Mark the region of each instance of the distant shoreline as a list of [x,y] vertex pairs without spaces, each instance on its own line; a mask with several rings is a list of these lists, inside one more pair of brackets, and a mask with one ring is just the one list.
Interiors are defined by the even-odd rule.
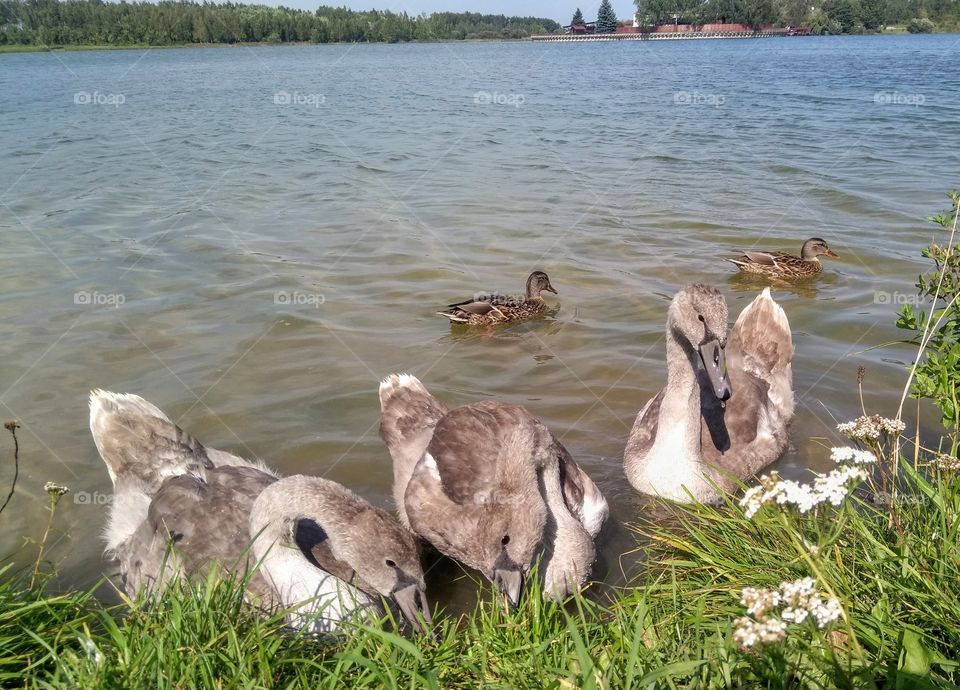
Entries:
[[[761,38],[780,37],[780,34],[759,33],[748,35],[696,35],[693,31],[686,34],[602,34],[572,36],[563,34],[543,34],[522,38],[419,40],[395,42],[330,42],[318,43],[309,41],[212,43],[190,43],[166,45],[135,44],[121,45],[114,44],[45,46],[12,44],[0,45],[0,55],[7,54],[50,52],[76,52],[160,49],[196,49],[245,48],[338,45],[394,45],[456,43],[485,43],[506,42],[511,43],[540,42],[565,42],[639,40],[688,40]],[[885,31],[868,34],[840,34],[846,36],[911,35],[900,27],[891,27]],[[946,31],[920,35],[956,35],[960,33]]]
[[308,41],[264,42],[206,43],[192,43],[161,45],[139,44],[66,45],[46,46],[10,44],[0,45],[0,55],[7,54],[50,52],[74,52],[159,49],[232,48],[243,48],[339,45],[356,45],[360,44],[377,45],[439,44],[444,43],[490,43],[499,42],[520,43],[529,42],[530,37],[524,38],[502,38],[486,39],[482,38],[402,41],[395,42],[383,41],[372,42],[366,41],[333,41],[320,43]]

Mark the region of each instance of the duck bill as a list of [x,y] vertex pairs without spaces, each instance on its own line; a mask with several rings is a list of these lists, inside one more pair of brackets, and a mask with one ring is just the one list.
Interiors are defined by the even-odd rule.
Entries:
[[432,623],[432,617],[424,591],[416,583],[394,591],[392,595],[404,618],[420,633],[427,633]]
[[828,248],[826,251],[826,255],[833,258],[840,258],[838,254],[835,253],[835,252]]
[[552,293],[556,295],[558,294],[557,290],[551,285],[548,284],[547,286],[543,288],[543,290]]
[[712,339],[700,345],[698,349],[705,370],[711,385],[711,389],[718,400],[727,401],[733,393],[728,379],[725,355],[725,349],[718,340]]
[[493,582],[501,593],[506,596],[511,606],[516,607],[519,605],[523,582],[523,576],[520,570],[516,569],[495,569],[494,572]]

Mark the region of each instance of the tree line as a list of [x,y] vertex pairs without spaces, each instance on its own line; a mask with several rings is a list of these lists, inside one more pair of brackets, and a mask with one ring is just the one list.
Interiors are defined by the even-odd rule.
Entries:
[[728,23],[740,23],[755,27],[768,24],[809,26],[814,33],[822,34],[859,33],[877,31],[887,26],[904,25],[910,31],[927,32],[936,27],[955,31],[960,25],[960,0],[635,0],[638,21],[647,27],[661,23],[704,24],[722,20]]
[[289,8],[239,4],[164,0],[160,2],[106,2],[101,0],[4,0],[0,4],[0,44],[52,46],[90,45],[174,45],[194,43],[379,42],[480,39],[518,39],[537,33],[549,33],[557,30],[560,24],[550,19],[450,12],[416,15],[386,11],[355,11],[344,8],[321,6],[314,12]]

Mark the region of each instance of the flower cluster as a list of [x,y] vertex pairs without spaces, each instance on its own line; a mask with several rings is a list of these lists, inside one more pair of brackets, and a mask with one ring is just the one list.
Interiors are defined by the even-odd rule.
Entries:
[[849,447],[834,447],[831,451],[831,460],[839,464],[847,462],[859,465],[876,463],[877,459],[873,452]]
[[783,641],[786,637],[787,624],[779,618],[773,618],[761,621],[757,621],[747,617],[740,617],[735,623],[733,639],[741,649],[748,649],[760,644],[768,645]]
[[782,603],[784,607],[781,615],[784,620],[800,624],[810,616],[815,620],[818,628],[822,629],[839,618],[841,614],[840,603],[835,599],[830,599],[824,602],[815,587],[815,581],[809,576],[793,582],[782,583],[780,593]]
[[862,416],[851,422],[842,423],[837,426],[839,432],[851,439],[864,442],[871,442],[879,440],[882,435],[897,436],[904,431],[905,425],[901,420],[885,418],[877,415]]
[[69,488],[65,486],[57,484],[58,483],[47,481],[44,486],[45,491],[50,497],[56,501],[62,496],[69,492]]
[[934,462],[935,467],[941,471],[944,472],[953,474],[954,473],[960,472],[960,459],[955,456],[947,454],[940,454]]
[[[742,590],[741,604],[745,606],[748,615],[735,620],[733,638],[741,649],[749,649],[761,644],[773,644],[786,639],[788,623],[800,624],[809,619],[813,620],[818,628],[822,629],[839,619],[842,614],[842,609],[838,601],[832,598],[826,600],[817,592],[813,578],[807,577],[794,581],[781,583],[779,590],[747,587]],[[779,606],[779,616],[773,615]]]
[[867,475],[860,467],[843,466],[825,475],[819,473],[812,484],[801,484],[793,480],[781,480],[776,472],[761,477],[759,486],[748,489],[739,503],[745,510],[745,517],[752,518],[766,503],[775,503],[781,505],[792,505],[804,514],[826,502],[838,507],[850,490],[850,482],[866,480]]

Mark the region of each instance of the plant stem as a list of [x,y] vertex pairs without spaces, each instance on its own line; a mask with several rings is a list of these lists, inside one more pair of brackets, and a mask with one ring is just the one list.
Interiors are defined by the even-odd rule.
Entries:
[[52,496],[48,507],[49,513],[47,524],[40,542],[37,558],[31,576],[29,584],[29,589],[33,588],[40,569],[45,546],[51,529],[56,507],[56,500]]
[[[937,309],[937,303],[945,276],[947,262],[954,248],[954,239],[956,235],[958,223],[960,219],[960,205],[955,202],[954,219],[949,236],[947,251],[944,257],[944,266],[939,269],[939,277],[928,316],[925,322],[925,326],[917,356],[912,366],[902,393],[896,416],[896,420],[901,420],[904,404],[917,369],[927,346],[943,319],[960,296],[960,292],[956,294],[941,314],[932,328],[930,326],[933,316]],[[895,456],[899,456],[900,448],[900,437],[898,436],[894,444],[893,452]],[[936,264],[936,256],[934,258]]]
[[[793,545],[802,558],[807,564],[816,578],[817,582],[822,583],[831,597],[840,601],[840,598],[833,589],[829,581],[824,575],[818,564],[804,545],[802,539],[798,539],[797,535],[791,527],[784,511],[779,511],[779,517],[790,538]],[[846,607],[841,604],[841,613],[851,641],[862,666],[866,668],[867,664],[865,655],[860,645],[847,614]]]
[[15,470],[13,479],[10,490],[2,506],[0,506],[0,513],[2,513],[14,495],[16,485],[18,480],[19,468],[18,458],[19,450],[18,440],[16,436],[16,431],[17,425],[16,421],[6,422],[5,426],[11,433],[13,437],[14,447],[14,464]]

